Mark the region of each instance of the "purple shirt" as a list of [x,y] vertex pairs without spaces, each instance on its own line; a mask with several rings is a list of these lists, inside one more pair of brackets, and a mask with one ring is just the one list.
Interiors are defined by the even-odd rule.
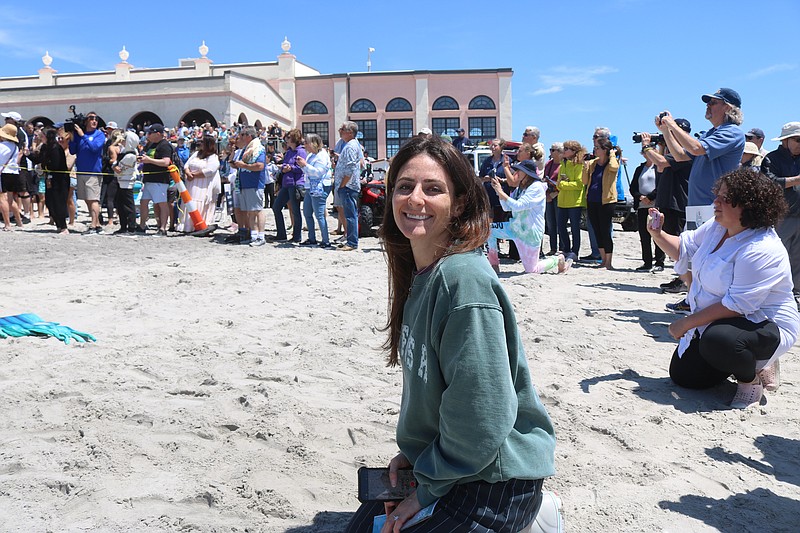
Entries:
[[288,172],[284,172],[282,176],[282,188],[293,187],[304,187],[304,176],[301,168],[297,164],[297,156],[304,158],[302,159],[307,159],[307,153],[303,145],[299,145],[295,150],[290,148],[285,152],[282,165],[288,165],[292,168]]

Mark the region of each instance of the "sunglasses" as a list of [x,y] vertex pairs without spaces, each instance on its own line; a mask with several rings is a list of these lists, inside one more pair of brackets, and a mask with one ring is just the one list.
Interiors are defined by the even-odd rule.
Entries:
[[87,116],[87,120],[93,121],[97,121],[98,119],[98,117],[96,116]]
[[707,106],[711,107],[712,106],[720,104],[724,103],[723,102],[723,100],[714,98],[712,99],[711,99],[707,102]]

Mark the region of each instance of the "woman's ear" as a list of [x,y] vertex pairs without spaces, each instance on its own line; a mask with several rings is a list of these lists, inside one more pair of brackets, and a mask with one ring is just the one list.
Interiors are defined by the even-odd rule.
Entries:
[[462,196],[456,200],[453,207],[451,211],[451,218],[458,218],[463,214],[465,206],[465,196]]

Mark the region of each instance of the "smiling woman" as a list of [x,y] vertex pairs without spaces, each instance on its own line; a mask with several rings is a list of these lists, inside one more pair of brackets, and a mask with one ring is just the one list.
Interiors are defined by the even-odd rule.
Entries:
[[401,452],[389,463],[389,479],[396,484],[399,469],[412,468],[417,489],[401,502],[364,502],[348,525],[347,532],[372,532],[374,518],[387,517],[381,532],[397,531],[423,508],[436,504],[427,520],[414,527],[414,531],[519,532],[534,520],[542,499],[542,479],[554,473],[554,428],[532,384],[511,301],[479,248],[489,235],[488,207],[483,188],[459,150],[435,137],[418,137],[409,141],[395,156],[385,184],[393,208],[386,211],[381,233],[390,270],[388,336],[387,344],[389,366],[402,366],[403,388],[396,440]]

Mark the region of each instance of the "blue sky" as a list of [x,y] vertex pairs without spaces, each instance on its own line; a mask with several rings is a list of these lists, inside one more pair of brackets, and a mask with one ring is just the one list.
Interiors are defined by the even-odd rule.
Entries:
[[[210,49],[209,57],[217,63],[276,60],[285,34],[297,59],[325,73],[366,71],[367,49],[373,46],[372,70],[513,68],[513,133],[516,141],[527,124],[540,126],[544,143],[575,138],[588,145],[595,125],[609,126],[634,164],[642,160],[630,139],[631,131],[654,130],[652,118],[663,109],[690,120],[695,131],[709,128],[700,95],[730,86],[742,95],[745,128],[762,127],[769,138],[777,136],[783,123],[800,119],[800,110],[791,92],[800,86],[800,53],[796,52],[800,2],[789,0],[746,2],[629,0],[474,4],[438,1],[373,2],[332,2],[312,1],[289,3],[244,1],[227,3],[198,1],[181,3],[181,10],[166,9],[162,16],[150,4],[145,9],[92,2],[0,3],[4,23],[0,33],[0,76],[36,75],[45,49],[54,57],[53,67],[62,73],[112,69],[123,44],[130,53],[129,62],[138,67],[176,66],[179,58],[196,57],[202,39]],[[767,140],[768,150],[777,144]],[[75,34],[94,37],[71,38]]]

